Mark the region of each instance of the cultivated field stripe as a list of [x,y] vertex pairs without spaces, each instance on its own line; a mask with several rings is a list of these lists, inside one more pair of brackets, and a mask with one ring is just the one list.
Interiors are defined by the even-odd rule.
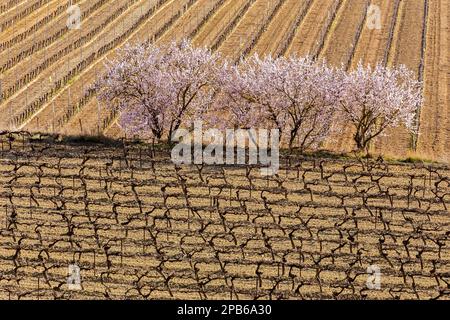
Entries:
[[[103,63],[107,57],[111,58],[108,52],[123,46],[126,42],[148,39],[151,31],[158,32],[159,28],[164,26],[172,17],[171,5],[174,5],[181,10],[183,4],[189,1],[185,0],[175,3],[171,0],[165,4],[150,16],[154,16],[156,20],[150,20],[154,23],[149,27],[149,22],[145,21],[134,30],[132,26],[138,20],[141,13],[144,14],[158,2],[156,0],[152,3],[146,3],[149,5],[144,11],[141,3],[136,3],[128,14],[124,14],[122,19],[128,19],[128,27],[122,28],[122,33],[131,30],[133,31],[126,38],[121,40],[114,48],[108,48],[115,40],[116,31],[110,28],[104,31],[110,39],[102,38],[102,42],[98,43],[92,43],[93,46],[99,47],[98,55],[94,61],[93,61],[77,75],[66,85],[62,91],[55,96],[41,108],[40,112],[35,114],[25,125],[28,130],[38,130],[40,123],[46,123],[45,119],[52,119],[53,115],[53,110],[52,106],[54,100],[56,105],[66,105],[66,108],[58,108],[55,116],[57,124],[56,130],[60,129],[68,119],[63,118],[68,112],[77,111],[79,100],[88,94],[86,91],[87,87],[95,81],[99,72],[104,69]],[[141,29],[147,25],[146,32],[142,33]],[[168,19],[160,13],[163,11],[167,14]],[[85,46],[92,50],[92,46],[88,44]],[[180,11],[174,10],[174,15]],[[91,97],[87,97],[86,103]],[[121,34],[119,30],[116,34]],[[112,51],[111,55],[114,55],[114,51]],[[101,48],[107,48],[103,51]]]
[[29,0],[12,0],[5,3],[0,4],[0,17],[3,17],[16,8],[22,5],[28,1]]
[[44,5],[53,1],[59,1],[57,0],[27,0],[16,6],[12,8],[7,12],[3,13],[0,17],[0,32],[9,31],[17,26],[16,24],[22,25],[22,22],[30,16],[35,16],[36,12],[44,6]]
[[[389,50],[389,30],[391,29],[395,12],[395,1],[376,0],[371,2],[371,4],[379,6],[381,13],[381,29],[370,29],[366,24],[363,28],[359,40],[356,45],[354,56],[351,62],[350,69],[354,69],[361,61],[365,66],[369,65],[374,66],[378,63],[382,63],[385,56],[385,52]],[[344,126],[341,132],[326,141],[326,148],[331,150],[340,151],[351,151],[354,144],[353,137],[354,127]]]
[[210,47],[216,43],[220,37],[230,25],[241,10],[243,10],[250,0],[226,0],[224,5],[207,21],[198,33],[192,40],[193,44],[199,46],[206,46]]
[[[397,25],[397,29],[395,32],[390,56],[388,60],[388,66],[398,65],[403,64],[416,73],[418,79],[422,53],[422,35],[424,27],[424,0],[418,1],[402,1],[399,12],[401,21]],[[380,152],[385,154],[396,155],[400,157],[405,157],[414,149],[414,142],[413,135],[406,129],[402,127],[388,130],[387,129],[386,135],[378,138],[377,146],[381,146],[375,151]]]
[[[14,28],[0,32],[0,45],[18,36],[23,33],[27,33],[28,37],[36,32],[38,30],[31,30],[34,24],[46,18],[49,13],[58,8],[68,7],[68,5],[62,3],[58,0],[52,0],[42,6],[31,14],[20,21],[14,23]],[[56,17],[52,17],[49,21],[45,21],[44,26]],[[81,1],[79,0],[74,2],[74,4]],[[63,9],[60,14],[66,11]],[[25,38],[20,39],[23,41]]]
[[287,0],[282,6],[269,25],[266,31],[262,35],[260,39],[251,51],[249,55],[257,53],[261,56],[269,55],[277,56],[277,53],[281,51],[282,47],[286,45],[286,41],[288,41],[289,35],[289,31],[296,21],[296,18],[302,14],[306,0]]
[[331,9],[335,2],[332,0],[325,0],[321,1],[313,0],[311,7],[305,17],[303,22],[299,27],[290,46],[286,52],[286,56],[294,54],[300,56],[310,55],[313,54],[314,49],[318,44],[318,39],[323,31]]
[[275,0],[269,2],[265,0],[256,0],[236,26],[232,32],[224,41],[218,49],[223,55],[228,57],[234,61],[238,60],[242,55],[246,55],[256,43],[258,41],[260,33],[265,24],[269,23],[273,12],[279,8],[279,6],[283,0]]
[[[111,116],[111,111],[105,106],[99,103],[97,99],[94,96],[90,102],[78,113],[64,126],[63,131],[68,134],[75,134],[80,132],[80,123],[82,123],[83,133],[88,134],[98,134],[100,126],[100,132],[108,128],[103,128],[103,121]],[[182,16],[167,32],[162,34],[161,38],[156,39],[157,43],[163,43],[176,39],[180,40],[182,35],[188,36],[202,24],[203,20],[199,18],[193,22],[191,21],[190,17],[201,13],[201,17],[204,18],[208,17],[208,11],[204,9],[204,2],[203,0],[196,3],[185,12]],[[212,9],[221,2],[208,0],[209,2],[209,8]],[[181,35],[177,38],[173,38],[174,35]],[[112,126],[115,126],[115,120],[113,120]],[[93,117],[90,115],[96,115]]]
[[[89,97],[85,105],[81,106],[79,110],[75,110],[76,115],[65,120],[60,124],[65,126],[61,128],[63,132],[70,133],[99,134],[110,125],[110,121],[114,121],[114,116],[106,106],[100,105],[95,97]],[[181,3],[173,3],[173,6],[169,6],[157,13],[151,18],[144,25],[135,36],[131,37],[129,41],[141,41],[154,38],[155,40],[160,41],[160,37],[173,28],[172,24],[177,22],[182,12],[186,14],[191,10],[199,10],[200,6],[195,6],[196,2],[190,3],[193,5],[187,7],[187,11],[183,12],[186,8],[183,4],[188,4],[191,2],[185,1]],[[88,75],[82,75],[81,78],[85,78],[84,80],[79,79],[78,83],[93,83],[98,75],[104,70],[103,65],[96,63],[97,72],[90,72],[87,80],[86,78]],[[177,27],[179,31],[184,29],[187,30],[187,26],[178,23]],[[162,31],[157,27],[156,29],[154,21],[160,27],[168,26]],[[116,53],[112,52],[107,59],[113,59]],[[195,29],[195,24],[191,26]]]
[[349,54],[355,49],[354,44],[354,37],[363,21],[361,18],[366,15],[366,11],[368,0],[350,0],[343,3],[330,30],[328,37],[323,50],[319,56],[319,58],[324,58],[329,63],[334,66],[341,66],[341,64],[347,65]]
[[[96,12],[96,20],[86,28],[78,30],[73,30],[63,35],[60,40],[52,43],[44,50],[42,50],[23,59],[20,64],[17,64],[10,69],[5,71],[2,76],[3,80],[6,85],[3,96],[11,101],[14,97],[14,102],[20,103],[17,96],[20,92],[24,93],[24,86],[30,87],[37,79],[42,78],[43,74],[53,70],[52,81],[55,82],[62,76],[65,68],[69,68],[79,60],[83,54],[90,53],[86,46],[90,43],[97,37],[101,36],[109,28],[117,23],[127,10],[130,10],[133,3],[136,7],[136,0],[118,0],[109,4],[109,6],[104,7],[98,12]],[[27,99],[33,99],[33,96],[29,96],[29,92],[26,90]],[[44,81],[44,85],[48,84],[49,75]],[[60,65],[64,63],[64,68]],[[118,19],[114,19],[115,15]],[[63,25],[66,23],[61,21]],[[86,47],[84,51],[82,47]]]
[[421,111],[420,126],[420,132],[418,142],[417,153],[426,157],[435,158],[445,162],[450,162],[450,98],[449,91],[450,83],[449,48],[450,44],[449,39],[449,6],[447,2],[436,0],[429,0],[429,9],[427,41],[427,48],[425,56],[424,92],[425,98],[425,103]]
[[208,19],[210,17],[209,13],[219,5],[219,9],[224,0],[199,0],[180,17],[177,21],[158,41],[158,43],[169,43],[173,41],[179,41],[185,38],[190,38],[190,35],[195,33],[199,26],[201,26],[204,19]]
[[[80,36],[84,36],[94,28],[95,24],[93,23],[87,27],[82,24],[81,28],[82,32],[74,30],[70,31],[67,27],[67,16],[63,15],[59,15],[50,22],[42,26],[42,30],[33,35],[32,40],[26,41],[21,40],[20,42],[14,41],[16,43],[3,43],[3,48],[5,53],[0,60],[0,69],[2,73],[18,64],[31,55],[39,52],[45,50],[44,58],[51,55],[53,44],[57,41],[59,49],[63,45],[66,35],[72,40],[72,43],[79,43]],[[107,5],[108,0],[87,1],[83,1],[79,3],[82,22],[86,22],[91,18],[97,21],[105,20],[108,16],[108,13],[112,12],[112,6],[110,11],[102,12],[100,10],[102,7]],[[99,10],[98,15],[94,16]]]

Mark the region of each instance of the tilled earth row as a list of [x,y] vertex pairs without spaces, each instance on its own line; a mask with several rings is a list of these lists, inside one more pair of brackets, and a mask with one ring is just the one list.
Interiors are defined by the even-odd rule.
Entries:
[[[450,168],[444,165],[389,163],[379,160],[283,157],[280,170],[276,176],[262,177],[258,166],[175,166],[167,150],[129,141],[109,143],[89,143],[61,142],[51,136],[2,133],[0,137],[0,299],[182,299],[364,299],[449,299]],[[69,285],[73,265],[80,269],[80,289]],[[379,271],[380,286],[372,287],[373,270]]]

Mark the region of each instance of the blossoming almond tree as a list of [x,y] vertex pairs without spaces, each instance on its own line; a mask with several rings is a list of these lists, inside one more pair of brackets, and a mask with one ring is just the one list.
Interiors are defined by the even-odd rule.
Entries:
[[223,129],[231,127],[238,128],[250,128],[263,125],[266,121],[266,115],[254,99],[262,93],[258,91],[259,87],[255,78],[250,75],[247,68],[247,64],[243,61],[240,65],[235,65],[225,61],[222,67],[219,71],[215,87],[219,89],[216,98],[213,109],[208,116],[210,125]]
[[317,63],[308,57],[304,58],[291,57],[274,59],[270,57],[261,59],[256,55],[249,59],[242,61],[240,66],[227,66],[228,71],[222,79],[222,85],[227,94],[229,107],[231,111],[233,121],[239,125],[268,124],[278,129],[287,137],[289,149],[293,148],[296,140],[301,152],[323,141],[333,127],[330,122],[336,109],[340,82],[336,78],[338,74],[323,63]]
[[120,115],[119,123],[127,133],[153,136],[159,140],[166,137],[168,141],[173,133],[179,128],[183,121],[187,122],[205,111],[213,97],[213,89],[211,85],[217,72],[218,62],[218,56],[205,48],[193,48],[188,40],[184,40],[179,43],[173,43],[159,47],[148,42],[126,47],[120,51],[117,59],[107,62],[107,71],[96,83],[99,99],[105,102],[112,107],[118,108]]
[[341,92],[340,102],[343,112],[343,119],[351,122],[355,126],[354,140],[358,150],[367,150],[371,141],[377,137],[385,133],[386,129],[403,125],[413,133],[417,130],[416,121],[417,109],[423,104],[422,91],[422,84],[415,79],[413,72],[403,66],[392,68],[386,68],[379,64],[373,68],[364,66],[360,63],[354,71],[342,75],[343,88]]
[[170,140],[173,134],[183,123],[188,125],[196,119],[204,120],[208,117],[211,126],[226,128],[249,128],[262,127],[279,129],[282,140],[287,142],[290,150],[297,145],[301,152],[318,146],[343,121],[351,122],[355,127],[354,139],[359,150],[367,148],[370,142],[389,128],[404,125],[411,130],[415,130],[416,111],[422,103],[422,84],[415,80],[413,74],[406,67],[388,68],[378,65],[374,68],[365,68],[360,63],[356,70],[349,72],[329,67],[323,62],[317,62],[308,57],[302,58],[294,57],[273,59],[269,56],[261,59],[256,55],[235,65],[221,62],[218,55],[211,53],[207,48],[193,48],[188,40],[157,47],[149,43],[128,46],[119,52],[118,58],[107,63],[107,72],[96,83],[99,99],[120,111],[120,123],[125,131],[132,134],[150,135],[158,139],[166,138]]

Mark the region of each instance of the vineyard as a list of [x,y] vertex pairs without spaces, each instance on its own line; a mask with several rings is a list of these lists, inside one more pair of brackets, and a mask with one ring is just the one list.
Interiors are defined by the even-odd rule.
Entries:
[[[0,298],[5,299],[91,298],[246,299],[322,298],[335,299],[375,298],[380,299],[414,299],[449,298],[449,244],[450,168],[445,166],[415,165],[369,160],[347,160],[295,157],[284,157],[278,176],[261,177],[257,166],[176,166],[169,159],[166,149],[125,140],[107,143],[59,141],[57,136],[2,133],[1,138],[1,186],[0,190],[1,252]],[[82,291],[67,291],[67,267],[76,263],[81,269]],[[382,271],[382,290],[368,290],[366,286],[367,267],[376,264]]]
[[[375,150],[392,156],[403,157],[413,152],[424,158],[448,163],[450,157],[448,74],[448,4],[443,0],[397,1],[369,0],[298,0],[185,0],[181,1],[165,0],[151,1],[125,0],[71,1],[79,7],[80,29],[67,28],[67,1],[49,1],[8,1],[1,4],[0,21],[0,73],[1,93],[0,108],[4,115],[0,120],[0,127],[5,130],[20,130],[72,134],[124,136],[116,122],[116,116],[99,103],[91,87],[97,75],[103,71],[104,60],[114,58],[116,50],[125,44],[148,40],[160,43],[189,37],[195,45],[209,47],[236,61],[255,53],[275,56],[296,54],[324,58],[334,65],[342,64],[349,69],[354,68],[359,61],[368,64],[382,63],[388,66],[403,64],[417,73],[417,78],[425,83],[425,103],[419,114],[420,131],[417,139],[404,130],[397,128],[389,139],[381,137],[376,141]],[[348,151],[350,131],[344,127],[346,132],[328,144],[332,151]],[[380,29],[368,28],[367,10],[373,4],[380,9]]]
[[[450,299],[450,273],[450,131],[449,2],[445,0],[35,0],[0,0],[0,257],[0,299],[367,299]],[[416,110],[417,134],[401,126],[387,129],[387,134],[376,137],[371,146],[372,159],[350,156],[354,148],[354,129],[346,122],[323,142],[323,153],[309,156],[283,153],[279,174],[262,178],[258,166],[194,165],[174,165],[167,146],[132,140],[121,125],[118,112],[103,101],[96,80],[107,71],[106,62],[116,60],[127,45],[146,42],[159,46],[187,38],[195,47],[205,47],[236,65],[256,54],[275,58],[307,55],[349,72],[356,70],[359,64],[388,67],[406,66],[423,86],[424,103]],[[82,290],[68,290],[67,278],[69,264],[80,266]],[[381,290],[367,288],[368,267],[376,265],[382,270]],[[380,28],[368,27],[376,19]],[[326,123],[339,123],[327,117]]]

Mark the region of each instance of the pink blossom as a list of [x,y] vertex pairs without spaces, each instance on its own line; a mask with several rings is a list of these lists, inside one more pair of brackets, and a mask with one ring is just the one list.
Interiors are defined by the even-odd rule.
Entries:
[[343,112],[343,121],[349,121],[355,126],[356,130],[354,138],[358,149],[367,148],[369,143],[375,138],[385,133],[386,129],[403,125],[415,134],[417,128],[416,121],[416,116],[418,108],[423,103],[422,92],[422,84],[418,81],[416,81],[412,71],[408,70],[405,66],[401,66],[393,68],[386,68],[378,64],[375,68],[365,67],[360,63],[354,71],[344,74],[342,78],[343,88],[339,99]]
[[107,61],[107,72],[97,81],[98,97],[112,108],[118,108],[120,115],[120,124],[129,134],[152,135],[160,140],[165,134],[169,139],[173,132],[179,128],[183,121],[187,122],[202,115],[211,103],[213,96],[213,89],[211,85],[217,72],[218,56],[211,53],[207,48],[194,48],[186,39],[179,43],[173,43],[159,47],[149,42],[135,45],[129,45],[119,52],[119,57],[113,61]]
[[261,59],[256,55],[249,59],[242,61],[240,66],[231,66],[227,65],[222,79],[223,92],[221,102],[222,108],[226,108],[231,114],[230,120],[234,125],[243,127],[262,126],[270,126],[280,130],[282,137],[286,137],[290,148],[297,144],[301,151],[319,145],[334,127],[330,125],[333,114],[335,113],[339,89],[335,70],[327,67],[325,63],[317,63],[308,57],[304,58],[293,57],[273,59],[271,56]]

